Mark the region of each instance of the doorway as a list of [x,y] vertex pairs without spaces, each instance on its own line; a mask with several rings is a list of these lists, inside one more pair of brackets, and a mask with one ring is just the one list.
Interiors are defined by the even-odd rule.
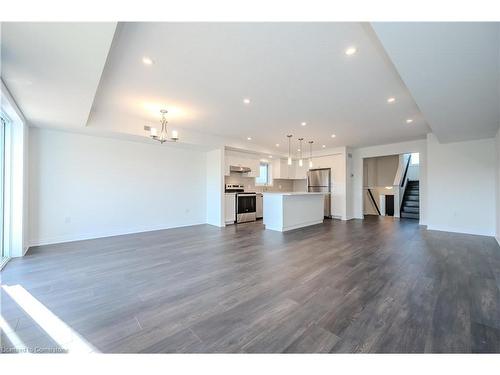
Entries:
[[420,206],[419,186],[420,174],[419,166],[420,162],[420,157],[419,153],[407,153],[400,154],[363,158],[363,216],[369,215],[382,216],[390,216],[419,220]]

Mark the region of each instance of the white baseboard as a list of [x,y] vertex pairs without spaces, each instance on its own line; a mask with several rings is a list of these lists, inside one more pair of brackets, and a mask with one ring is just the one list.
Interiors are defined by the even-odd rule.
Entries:
[[144,228],[145,227],[140,227],[118,230],[113,230],[96,233],[87,233],[76,235],[69,235],[50,237],[49,238],[35,239],[30,240],[30,245],[28,249],[34,246],[52,245],[55,244],[94,239],[116,236],[131,234],[144,233],[154,231],[177,228],[206,224],[206,222],[196,222],[187,224],[172,226],[167,226],[161,225]]
[[439,231],[446,232],[475,235],[486,236],[492,237],[493,235],[494,237],[494,233],[488,232],[469,231],[469,230],[458,229],[453,227],[445,227],[439,226],[427,225],[427,230]]

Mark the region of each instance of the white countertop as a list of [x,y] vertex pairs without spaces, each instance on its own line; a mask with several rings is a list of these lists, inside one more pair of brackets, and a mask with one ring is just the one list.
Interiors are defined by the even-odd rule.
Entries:
[[262,194],[267,195],[281,195],[285,196],[300,195],[323,195],[328,193],[320,192],[265,192]]

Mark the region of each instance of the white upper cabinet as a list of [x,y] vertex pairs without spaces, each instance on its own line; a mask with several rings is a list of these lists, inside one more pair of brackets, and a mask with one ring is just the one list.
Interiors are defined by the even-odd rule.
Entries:
[[281,177],[281,159],[276,159],[272,161],[271,167],[272,179],[280,179]]
[[225,165],[224,172],[225,176],[230,176],[230,166],[250,167],[251,172],[241,174],[246,177],[260,177],[260,161],[257,155],[248,154],[240,152],[225,150]]
[[288,179],[292,168],[293,168],[293,164],[292,166],[288,166],[287,161],[287,159],[275,159],[272,163],[272,175],[273,179]]
[[303,159],[303,165],[304,166],[300,167],[298,161],[296,163],[294,173],[294,179],[306,179],[307,177],[307,171],[309,170],[308,165],[308,159]]
[[249,162],[248,165],[244,165],[246,166],[250,168],[251,168],[251,172],[247,173],[247,177],[259,177],[260,175],[260,160],[255,158],[251,158],[253,159],[248,159]]
[[272,173],[273,179],[307,179],[308,164],[306,159],[304,159],[304,163],[302,167],[299,166],[297,160],[293,160],[292,165],[288,165],[287,159],[275,159],[272,164]]

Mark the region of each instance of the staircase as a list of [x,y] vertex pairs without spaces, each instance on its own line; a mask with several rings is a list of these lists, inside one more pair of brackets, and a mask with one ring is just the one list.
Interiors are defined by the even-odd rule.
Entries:
[[419,219],[419,181],[408,181],[405,191],[402,204],[401,212],[400,214],[401,218]]

